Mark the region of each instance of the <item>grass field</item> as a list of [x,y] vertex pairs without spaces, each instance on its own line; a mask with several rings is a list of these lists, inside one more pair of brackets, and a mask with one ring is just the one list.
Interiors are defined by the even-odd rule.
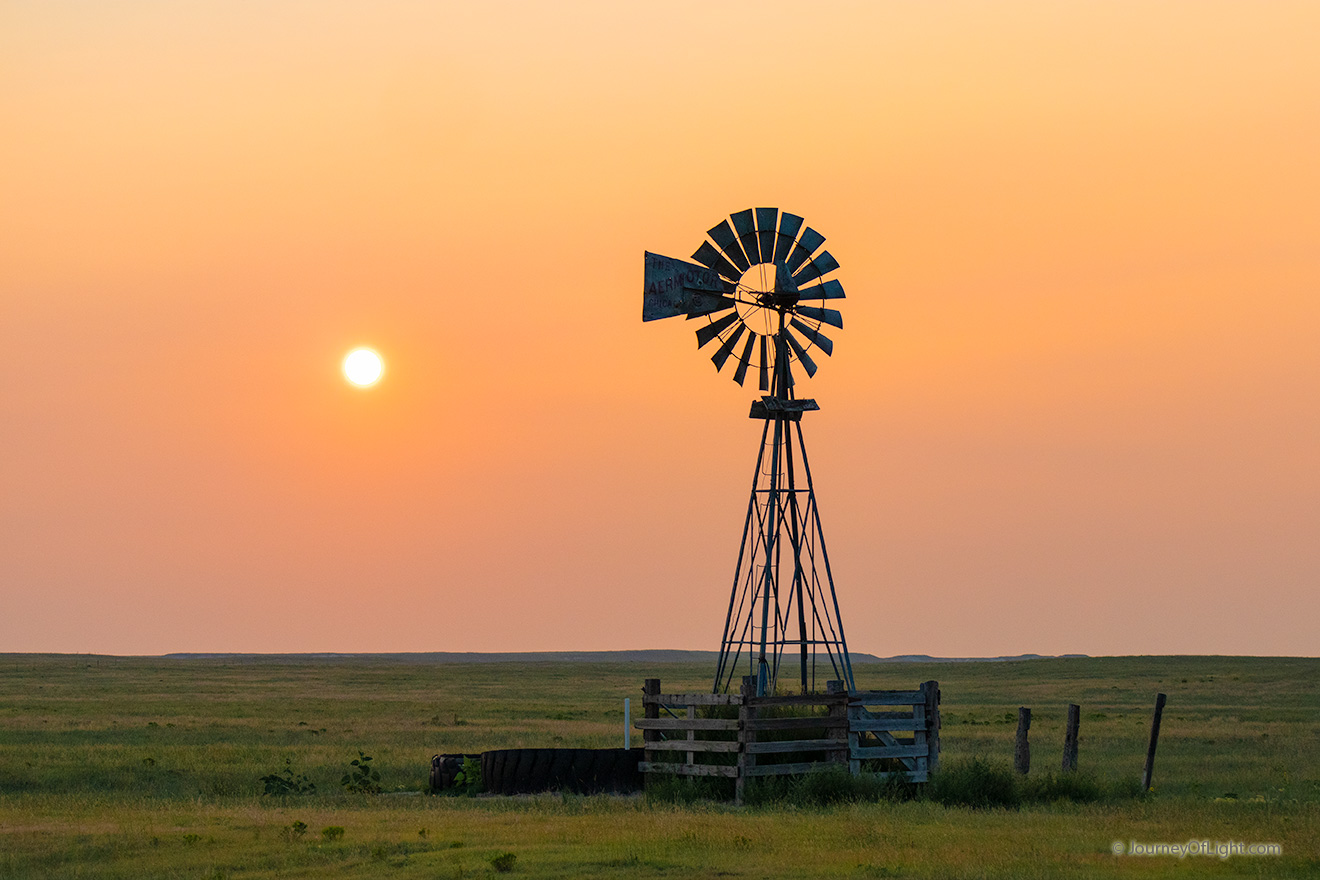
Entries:
[[[1320,876],[1320,659],[1167,657],[1032,660],[1008,663],[868,664],[857,667],[858,687],[910,687],[925,679],[940,679],[943,695],[943,760],[948,767],[976,756],[1007,766],[1011,760],[1018,705],[1032,707],[1033,776],[1059,769],[1066,704],[1082,705],[1080,764],[1110,793],[1130,789],[1140,775],[1155,693],[1168,693],[1152,797],[1032,804],[1015,810],[945,807],[923,799],[806,809],[782,803],[737,809],[723,803],[673,804],[640,797],[436,798],[422,795],[431,754],[513,747],[622,745],[622,698],[639,696],[643,678],[659,676],[666,692],[709,689],[706,664],[577,662],[421,664],[393,660],[189,659],[0,655],[0,877],[495,877],[494,856],[513,853],[510,877],[1009,877]],[[1111,842],[1184,843],[1190,839],[1280,844],[1282,856],[1114,856]],[[345,794],[338,782],[360,750],[372,755],[386,792],[379,796]],[[284,769],[285,764],[317,784],[315,795],[263,798],[260,777]]]

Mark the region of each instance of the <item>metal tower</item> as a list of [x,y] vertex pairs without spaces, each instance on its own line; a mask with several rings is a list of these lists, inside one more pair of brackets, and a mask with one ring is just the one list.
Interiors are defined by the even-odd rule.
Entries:
[[793,370],[795,363],[811,377],[818,369],[809,352],[814,348],[830,356],[834,343],[820,331],[824,324],[843,328],[839,311],[803,302],[845,298],[840,282],[824,278],[839,267],[829,251],[818,251],[825,239],[798,216],[768,207],[736,213],[708,231],[710,238],[692,255],[701,265],[646,253],[643,321],[685,314],[689,318],[707,317],[707,322],[696,334],[699,348],[719,339],[712,361],[720,371],[743,340],[733,378],[742,386],[750,366],[756,363],[762,397],[751,405],[750,418],[764,421],[713,689],[727,692],[741,675],[752,675],[757,695],[774,694],[784,669],[785,681],[806,692],[822,688],[826,679],[842,680],[849,690],[856,689],[801,427],[803,413],[820,409],[814,400],[795,398]]

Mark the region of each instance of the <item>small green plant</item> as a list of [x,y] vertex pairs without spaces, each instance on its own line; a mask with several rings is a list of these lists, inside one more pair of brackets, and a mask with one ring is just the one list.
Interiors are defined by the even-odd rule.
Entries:
[[270,774],[259,779],[264,785],[263,795],[268,796],[303,795],[315,793],[316,786],[303,774],[294,775],[291,766],[291,758],[285,758],[285,767],[281,772]]
[[508,873],[512,871],[517,858],[515,854],[511,852],[504,852],[490,858],[489,862],[494,870],[498,873]]
[[289,843],[299,840],[305,835],[308,828],[307,824],[301,821],[296,820],[288,826],[283,827],[280,833],[283,840]]
[[183,835],[183,840],[186,845],[192,846],[198,843],[201,839],[200,835],[193,833],[188,833]]
[[327,826],[321,830],[321,834],[324,840],[328,842],[332,842],[341,839],[345,833],[345,828],[341,826]]
[[454,777],[454,788],[468,794],[476,793],[482,790],[482,777],[480,760],[469,757],[464,757],[461,769]]
[[379,794],[381,790],[379,773],[369,765],[373,758],[359,750],[359,757],[351,762],[349,772],[342,777],[340,784],[350,793]]

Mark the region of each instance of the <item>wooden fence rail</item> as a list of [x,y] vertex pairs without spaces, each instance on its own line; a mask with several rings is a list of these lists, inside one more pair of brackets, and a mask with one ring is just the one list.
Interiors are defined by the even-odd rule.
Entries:
[[853,775],[866,772],[924,783],[937,768],[939,751],[939,682],[925,681],[918,690],[845,692],[777,697],[757,697],[744,694],[661,694],[659,679],[647,679],[644,689],[645,716],[634,723],[643,733],[645,755],[638,769],[645,773],[734,778],[736,803],[743,801],[745,780],[752,777],[802,774],[837,766],[846,766]]

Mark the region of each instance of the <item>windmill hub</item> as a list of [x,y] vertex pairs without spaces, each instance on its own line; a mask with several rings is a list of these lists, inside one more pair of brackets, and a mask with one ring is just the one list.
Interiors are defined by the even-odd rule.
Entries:
[[796,654],[797,680],[803,692],[818,689],[817,668],[854,690],[853,676],[801,428],[802,413],[818,409],[815,400],[795,398],[794,366],[811,378],[818,369],[811,351],[831,356],[834,344],[821,327],[843,328],[841,312],[825,307],[824,301],[845,298],[841,283],[829,277],[840,265],[829,252],[820,249],[826,238],[805,224],[802,217],[770,207],[737,212],[707,231],[709,237],[692,256],[697,264],[646,252],[643,321],[683,315],[707,320],[695,333],[699,349],[718,341],[712,361],[718,372],[733,360],[733,380],[742,386],[753,364],[762,396],[752,403],[750,417],[764,421],[746,520],[713,689],[727,692],[739,668],[746,670],[757,695],[773,694],[787,654]]

